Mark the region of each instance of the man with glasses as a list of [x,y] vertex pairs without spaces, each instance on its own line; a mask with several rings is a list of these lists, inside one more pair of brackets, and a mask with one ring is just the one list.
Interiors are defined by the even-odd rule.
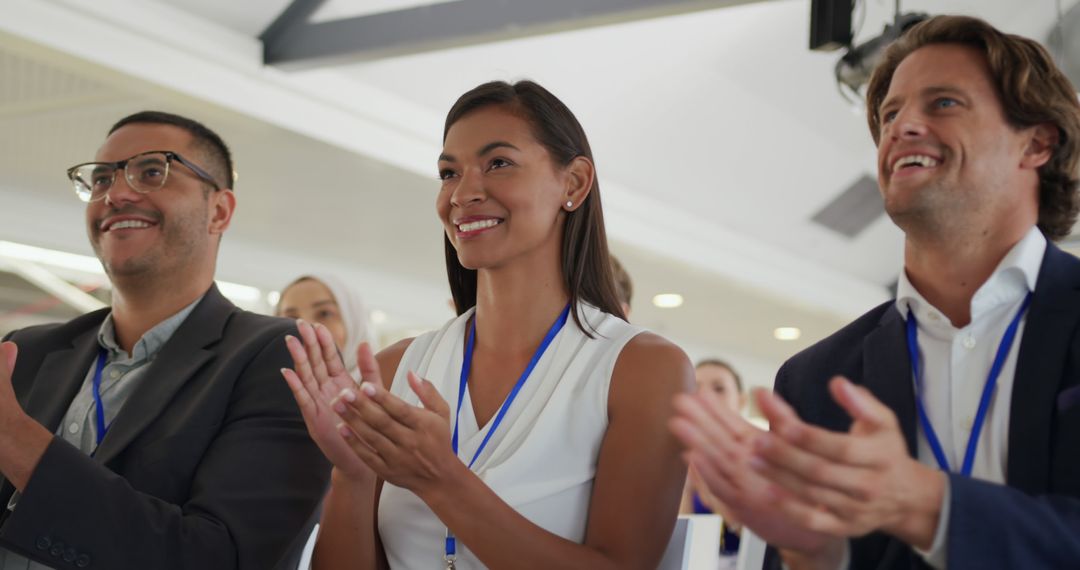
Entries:
[[65,323],[15,331],[0,350],[0,570],[54,568],[160,569],[232,568],[258,570],[288,567],[283,559],[301,545],[329,476],[329,465],[310,439],[279,369],[292,365],[283,338],[294,329],[287,321],[251,314],[235,307],[220,294],[213,282],[218,246],[236,207],[230,153],[219,136],[195,121],[167,113],[143,112],[124,118],[111,129],[95,160],[67,170],[78,197],[85,202],[88,238],[113,285],[112,306]]

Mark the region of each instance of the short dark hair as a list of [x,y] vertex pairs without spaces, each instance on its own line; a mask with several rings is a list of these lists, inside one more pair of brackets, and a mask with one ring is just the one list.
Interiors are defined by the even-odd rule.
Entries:
[[159,111],[142,111],[120,119],[107,133],[111,135],[121,128],[130,124],[159,124],[175,126],[186,131],[193,137],[195,146],[199,149],[206,161],[204,167],[215,179],[221,188],[233,189],[234,175],[233,164],[230,151],[221,137],[213,131],[201,123],[192,119],[175,114]]
[[728,362],[714,358],[708,358],[698,362],[695,366],[696,369],[706,366],[715,366],[723,368],[730,372],[734,379],[739,393],[743,392],[741,377],[736,371]]
[[1080,161],[1080,102],[1075,89],[1043,46],[1030,39],[1002,32],[980,19],[963,16],[937,16],[913,26],[899,39],[887,48],[882,60],[873,73],[867,89],[867,111],[869,127],[875,143],[879,143],[881,128],[879,110],[887,94],[894,74],[903,59],[919,48],[935,44],[957,44],[972,47],[983,53],[988,62],[993,82],[1007,119],[1014,128],[1025,128],[1046,123],[1054,124],[1058,132],[1058,141],[1048,162],[1039,168],[1039,206],[1038,227],[1049,239],[1058,240],[1068,235],[1080,211],[1078,168]]
[[[451,108],[445,121],[443,137],[444,142],[452,125],[470,113],[491,106],[501,106],[520,116],[530,124],[533,136],[545,148],[556,165],[565,167],[578,157],[592,158],[592,152],[582,126],[565,104],[543,87],[531,81],[520,81],[512,85],[502,80],[483,84],[463,94]],[[619,304],[613,277],[600,199],[599,185],[595,176],[590,191],[579,207],[567,212],[562,235],[561,265],[564,282],[572,305],[585,301],[610,314],[626,319]],[[457,313],[462,314],[476,304],[477,272],[461,265],[454,247],[444,232],[445,257],[448,277]],[[576,310],[572,312],[575,322],[582,331],[591,336],[584,326]]]

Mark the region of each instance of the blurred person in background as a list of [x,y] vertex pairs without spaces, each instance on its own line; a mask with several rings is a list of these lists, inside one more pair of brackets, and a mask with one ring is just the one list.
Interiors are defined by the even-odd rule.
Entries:
[[[680,509],[680,514],[717,514],[722,518],[720,545],[721,569],[734,568],[740,543],[741,523],[719,498],[713,495],[691,467]],[[697,385],[697,393],[709,399],[713,405],[741,414],[746,401],[741,378],[731,365],[725,361],[717,359],[706,359],[699,362],[694,369]]]
[[292,319],[301,319],[312,324],[320,324],[328,330],[340,352],[345,366],[351,376],[359,381],[359,372],[356,360],[357,350],[360,344],[366,342],[373,350],[377,349],[374,326],[358,292],[344,280],[334,275],[324,274],[311,274],[299,277],[282,290],[275,312],[276,316]]

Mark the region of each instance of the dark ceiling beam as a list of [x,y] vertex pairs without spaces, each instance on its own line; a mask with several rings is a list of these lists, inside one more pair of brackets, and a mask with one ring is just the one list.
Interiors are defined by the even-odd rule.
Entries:
[[462,0],[318,23],[309,22],[311,15],[324,0],[294,0],[260,37],[264,45],[265,64],[291,68],[308,68],[338,63],[363,61],[552,33],[719,8],[765,0]]

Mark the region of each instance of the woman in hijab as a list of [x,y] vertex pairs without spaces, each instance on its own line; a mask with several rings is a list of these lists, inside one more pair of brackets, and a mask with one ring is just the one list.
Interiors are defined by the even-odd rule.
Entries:
[[320,274],[309,274],[298,278],[283,289],[275,311],[276,316],[322,324],[331,332],[345,365],[352,377],[359,379],[356,357],[357,349],[362,342],[366,342],[376,350],[376,344],[369,316],[358,293],[342,279],[332,275]]

